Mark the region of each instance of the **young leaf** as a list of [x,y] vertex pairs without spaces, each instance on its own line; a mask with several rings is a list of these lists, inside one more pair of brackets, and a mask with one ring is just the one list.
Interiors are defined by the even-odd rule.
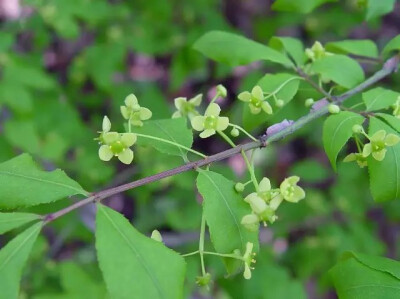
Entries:
[[0,211],[0,234],[2,234],[11,230],[18,227],[28,223],[32,221],[40,219],[40,216],[35,214],[27,213],[1,213]]
[[392,115],[391,115],[384,113],[378,113],[375,115],[381,118],[394,129],[399,133],[400,133],[400,119]]
[[290,37],[272,37],[269,42],[269,46],[274,49],[283,53],[284,53],[290,57],[294,60],[297,66],[301,66],[303,65],[305,61],[305,57],[304,48],[302,43],[300,40]]
[[400,49],[400,34],[393,38],[393,39],[388,42],[382,51],[382,55],[385,57],[386,57],[393,51],[399,51]]
[[341,261],[332,268],[329,272],[339,297],[344,299],[363,298],[367,299],[371,298],[398,298],[400,295],[400,279],[399,274],[400,263],[396,261],[385,258],[352,253],[346,253]]
[[272,6],[272,9],[276,11],[280,11],[295,12],[302,13],[306,14],[311,12],[317,7],[325,3],[330,2],[335,2],[338,0],[298,0],[294,1],[290,0],[276,0]]
[[[370,187],[372,195],[375,201],[379,202],[397,199],[400,199],[400,142],[394,146],[390,146],[386,148],[387,150],[385,157],[382,161],[377,161],[370,155],[368,158],[368,164],[370,179]],[[384,130],[389,134],[400,134],[391,127],[375,117],[370,118],[369,131],[369,136],[373,135],[377,131]]]
[[334,55],[330,56],[327,56],[317,60],[311,65],[311,70],[321,75],[323,79],[328,79],[346,88],[351,88],[358,84],[364,80],[364,73],[362,69],[358,63],[354,60],[346,56],[342,55]]
[[244,252],[247,242],[251,242],[258,248],[258,233],[247,230],[241,223],[243,216],[250,213],[251,209],[239,194],[234,191],[234,183],[223,176],[217,173],[210,171],[200,170],[197,179],[197,187],[204,200],[203,203],[203,210],[210,233],[212,243],[216,251],[220,253],[232,253],[236,248]]
[[[283,100],[285,105],[291,101],[297,93],[299,86],[300,78],[291,74],[283,73],[276,74],[267,74],[262,78],[258,81],[257,85],[261,87],[263,91],[267,93],[271,93],[276,92],[275,94],[277,98]],[[260,113],[256,115],[252,114],[247,104],[244,104],[243,122],[244,126],[247,130],[252,130],[258,127],[265,122],[268,117],[268,115],[261,111]],[[273,97],[269,97],[267,100],[273,108],[274,114],[279,108],[275,104]]]
[[0,251],[0,299],[4,299],[17,298],[19,291],[19,285],[22,273],[22,270],[27,260],[33,245],[42,227],[42,222],[35,224],[14,238],[5,246]]
[[[164,139],[184,146],[188,148],[191,148],[193,141],[193,135],[191,130],[187,126],[185,118],[175,118],[173,119],[146,121],[143,127],[131,127],[132,132],[140,134],[148,135]],[[159,151],[166,154],[181,156],[185,156],[188,151],[175,145],[145,137],[138,136],[137,143],[139,145],[148,146],[152,146]]]
[[153,240],[141,234],[120,214],[104,205],[98,204],[98,209],[96,219],[96,246],[99,263],[101,269],[110,295],[114,298],[132,298],[132,296],[139,298],[172,298],[170,299],[182,298],[185,269],[185,263],[183,258],[178,254],[166,247],[161,243]]
[[362,98],[366,106],[368,112],[369,111],[373,111],[387,108],[395,103],[397,99],[400,95],[400,93],[388,89],[380,88],[382,87],[377,87],[366,92],[362,93]]
[[352,127],[357,124],[362,124],[365,118],[353,112],[343,111],[338,114],[329,116],[324,123],[323,130],[323,143],[325,151],[329,159],[334,170],[336,171],[336,162],[337,156],[342,148],[353,134]]
[[205,34],[196,41],[193,47],[204,55],[212,59],[232,66],[245,65],[255,61],[265,60],[281,64],[287,66],[293,66],[292,62],[284,55],[277,51],[272,49],[269,47],[262,44],[246,38],[242,36],[231,33],[220,31],[212,31]]
[[19,207],[33,206],[38,204],[47,203],[61,199],[65,197],[78,194],[89,195],[79,184],[68,177],[63,171],[58,169],[51,172],[47,172],[40,170],[29,154],[23,154],[12,159],[0,164],[0,195],[0,209],[13,209]]
[[367,21],[372,19],[386,14],[392,11],[394,7],[395,1],[396,0],[378,0],[380,1],[372,0],[368,0],[367,10],[366,17]]
[[330,52],[341,54],[351,54],[365,56],[374,58],[378,57],[378,50],[376,45],[373,41],[369,40],[342,40],[344,41],[330,42],[325,45],[325,49]]

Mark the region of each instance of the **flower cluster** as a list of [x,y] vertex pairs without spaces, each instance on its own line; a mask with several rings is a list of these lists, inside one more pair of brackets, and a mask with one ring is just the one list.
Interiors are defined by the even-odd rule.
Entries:
[[257,192],[254,192],[245,197],[245,201],[251,206],[252,213],[244,216],[241,221],[241,224],[251,231],[256,231],[259,226],[259,222],[266,224],[266,222],[272,223],[277,219],[276,212],[283,200],[294,203],[298,202],[305,197],[305,193],[303,189],[297,185],[299,178],[298,176],[292,176],[287,178],[281,183],[279,188],[273,189],[271,188],[271,184],[269,179],[265,177],[261,180]]
[[221,109],[219,105],[215,103],[211,103],[206,110],[204,116],[196,116],[191,120],[191,124],[194,130],[199,131],[203,131],[199,134],[201,138],[206,138],[213,135],[218,131],[224,131],[228,127],[229,123],[229,117],[223,117],[219,116],[221,111]]
[[[384,130],[380,130],[376,132],[371,136],[365,133],[363,127],[359,125],[352,126],[354,134],[361,134],[365,136],[369,141],[368,143],[364,144],[362,150],[359,146],[359,153],[352,153],[346,156],[343,161],[348,162],[356,161],[361,168],[362,168],[368,165],[367,158],[371,155],[374,159],[378,161],[382,161],[385,157],[387,151],[387,147],[393,146],[400,142],[400,137],[395,134],[389,134]],[[354,136],[358,145],[360,141],[357,136]]]
[[133,151],[129,148],[136,143],[137,137],[134,133],[126,133],[110,132],[111,126],[111,122],[106,115],[103,120],[102,130],[98,139],[100,145],[99,152],[99,156],[101,160],[105,161],[109,161],[113,156],[117,157],[122,163],[126,164],[130,164],[132,161],[134,156]]
[[260,86],[256,85],[252,90],[251,92],[247,91],[242,92],[238,95],[238,99],[249,104],[249,107],[252,114],[259,114],[262,109],[265,113],[270,114],[272,114],[272,109],[271,105],[267,102],[262,89]]

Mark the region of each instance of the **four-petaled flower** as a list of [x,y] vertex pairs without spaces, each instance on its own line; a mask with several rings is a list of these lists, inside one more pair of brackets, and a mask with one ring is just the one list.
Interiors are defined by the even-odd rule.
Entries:
[[252,114],[259,114],[262,110],[268,114],[272,114],[272,108],[270,104],[265,100],[264,96],[263,91],[260,86],[257,85],[252,89],[251,93],[247,91],[243,92],[238,95],[238,99],[244,102],[245,102],[249,103],[249,107]]
[[133,133],[126,133],[110,132],[111,127],[111,123],[106,115],[103,120],[102,131],[98,139],[101,145],[99,149],[99,156],[101,160],[105,161],[109,161],[114,156],[118,157],[121,162],[125,164],[130,164],[132,161],[134,156],[133,151],[129,148],[137,141],[137,136]]
[[201,103],[202,101],[202,94],[200,94],[188,100],[184,97],[181,97],[175,98],[174,103],[177,110],[172,116],[172,118],[187,117],[191,119],[195,116],[199,114],[196,109]]
[[223,131],[228,127],[229,123],[229,117],[221,117],[219,116],[221,109],[217,103],[211,103],[206,110],[204,116],[196,116],[192,118],[191,123],[193,129],[197,131],[202,131],[199,136],[202,138],[206,138],[216,133],[216,131]]
[[254,258],[255,254],[256,255],[253,251],[253,247],[254,247],[253,243],[249,242],[247,242],[245,252],[242,258],[244,262],[244,268],[243,277],[246,279],[250,279],[251,277],[251,270],[254,270],[254,267],[250,266],[253,265],[251,264],[256,262]]
[[317,60],[326,56],[332,56],[333,54],[334,53],[327,52],[320,42],[318,41],[316,41],[311,48],[307,48],[305,51],[306,56],[311,60],[313,61]]
[[148,109],[140,106],[136,97],[134,94],[129,94],[125,99],[125,106],[121,106],[120,109],[121,113],[124,118],[124,119],[129,120],[130,124],[134,126],[143,126],[143,120],[147,120],[151,118],[152,114],[152,112]]
[[299,201],[305,197],[305,193],[304,191],[301,187],[297,186],[297,184],[300,179],[298,176],[292,176],[288,178],[287,178],[281,183],[280,187],[280,191],[283,198],[287,201],[295,203],[299,202]]
[[376,132],[369,138],[370,142],[364,145],[362,155],[367,158],[372,153],[373,158],[380,162],[384,159],[387,150],[386,147],[396,145],[400,141],[400,137],[394,134],[387,134],[385,130],[380,130]]

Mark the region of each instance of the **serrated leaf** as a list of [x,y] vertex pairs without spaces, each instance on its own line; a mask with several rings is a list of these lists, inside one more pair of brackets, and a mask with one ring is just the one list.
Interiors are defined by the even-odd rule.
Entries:
[[390,40],[386,45],[382,51],[382,55],[385,57],[386,57],[393,51],[399,51],[400,49],[400,35],[397,35],[397,36]]
[[[143,134],[165,139],[171,142],[177,143],[191,149],[193,141],[193,136],[192,131],[187,126],[186,120],[183,118],[176,118],[174,119],[170,119],[147,121],[145,122],[143,127],[131,127],[132,132],[140,134]],[[163,153],[178,156],[186,156],[187,150],[181,148],[171,144],[156,140],[146,137],[138,136],[137,143],[138,145],[151,146]]]
[[399,133],[400,133],[400,119],[392,115],[391,115],[384,113],[378,113],[375,115],[381,118],[394,129]]
[[384,15],[391,12],[394,8],[395,0],[378,0],[380,1],[372,0],[368,0],[366,18],[368,20]]
[[273,3],[272,8],[273,10],[278,11],[295,12],[302,13],[306,14],[311,12],[316,8],[321,5],[328,2],[335,2],[338,0],[295,0],[297,1],[289,0],[278,0]]
[[44,203],[48,203],[73,195],[81,194],[85,196],[89,194],[76,182],[68,177],[63,171],[59,169],[49,172],[40,170],[29,154],[23,154],[12,159],[0,164],[0,209],[13,209],[19,207],[25,207],[32,206]]
[[351,112],[347,111],[343,111],[338,114],[329,116],[324,123],[323,130],[323,143],[325,151],[329,159],[334,170],[336,171],[336,162],[337,156],[342,148],[353,134],[352,127],[357,124],[362,124],[365,118],[358,114]]
[[110,295],[114,298],[132,298],[132,296],[139,298],[169,298],[173,299],[182,298],[185,269],[185,261],[179,254],[166,247],[161,243],[153,240],[141,234],[120,214],[104,205],[98,204],[98,209],[96,219],[96,246],[99,263],[101,269]]
[[11,230],[18,227],[28,223],[32,221],[40,219],[40,216],[35,214],[27,213],[1,213],[0,211],[0,234],[2,234]]
[[321,75],[323,79],[328,79],[344,87],[349,89],[364,81],[364,73],[360,65],[354,60],[346,56],[342,55],[333,55],[321,58],[312,63],[310,70],[315,72]]
[[[251,213],[251,209],[239,194],[234,191],[234,183],[221,175],[212,171],[200,170],[197,179],[197,187],[204,200],[203,203],[203,212],[210,232],[211,240],[216,251],[220,253],[232,253],[236,248],[244,252],[245,248],[247,242],[252,242],[257,249],[258,247],[258,233],[247,230],[241,223],[242,217]],[[234,270],[228,267],[228,273]]]
[[365,56],[374,58],[378,57],[378,50],[376,45],[373,41],[369,40],[344,40],[342,41],[330,42],[325,45],[325,49],[328,51],[340,54],[351,54]]
[[42,223],[36,223],[13,239],[5,246],[0,251],[0,299],[10,299],[18,297],[20,279],[21,281],[22,270],[28,258],[34,243],[42,227]]
[[[368,158],[368,167],[370,178],[370,187],[372,195],[375,201],[380,202],[398,199],[400,198],[400,142],[394,146],[387,147],[387,151],[383,161],[377,161],[370,155]],[[371,116],[369,126],[369,136],[373,135],[377,130],[385,130],[388,134],[390,133],[400,135],[394,129],[380,120]]]
[[284,53],[290,57],[294,60],[297,66],[301,66],[303,65],[305,61],[305,57],[304,48],[302,43],[300,40],[290,37],[272,37],[269,42],[269,46],[274,49],[283,53]]
[[387,89],[379,87],[377,87],[366,92],[362,93],[362,98],[366,106],[366,110],[369,111],[374,111],[387,108],[395,103],[400,95],[400,93]]
[[281,64],[287,66],[293,65],[291,61],[284,55],[277,51],[272,49],[269,47],[239,35],[221,31],[212,31],[205,34],[196,41],[193,47],[207,57],[222,63],[232,66],[245,65],[255,61],[265,60]]
[[360,298],[366,299],[373,298],[398,298],[400,295],[400,280],[398,270],[400,267],[400,263],[396,261],[381,257],[370,256],[356,253],[346,253],[342,261],[335,265],[329,272],[332,279],[339,298],[347,299]]
[[[271,93],[280,90],[276,94],[276,98],[283,100],[285,105],[293,99],[297,92],[299,87],[300,79],[299,77],[291,74],[283,73],[279,73],[277,74],[267,74],[260,79],[257,83],[263,90],[264,92]],[[258,115],[251,114],[248,103],[243,103],[244,107],[243,118],[243,124],[246,130],[252,130],[258,127],[262,124],[265,123],[269,116],[262,111]],[[281,108],[276,107],[273,97],[266,99],[271,105],[273,109],[273,113],[276,114]]]

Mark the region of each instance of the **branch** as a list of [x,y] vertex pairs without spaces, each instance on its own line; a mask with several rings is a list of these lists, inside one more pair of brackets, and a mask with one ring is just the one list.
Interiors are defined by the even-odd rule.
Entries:
[[[317,109],[311,110],[310,113],[300,118],[292,124],[279,130],[273,134],[269,135],[263,135],[259,140],[243,144],[200,160],[194,161],[172,169],[150,176],[128,183],[92,194],[92,195],[65,208],[56,212],[45,215],[44,222],[46,224],[78,208],[91,203],[98,202],[110,196],[132,189],[184,172],[217,162],[240,153],[248,151],[257,148],[262,148],[273,142],[280,140],[296,131],[312,121],[328,113],[328,103],[324,97],[321,101],[326,101],[326,103]],[[380,70],[361,84],[341,95],[333,98],[333,103],[342,104],[345,100],[369,87],[397,70],[397,67],[400,61],[400,56],[394,56],[385,63],[381,70]]]
[[316,90],[326,97],[328,100],[333,101],[332,96],[315,82],[300,68],[296,66],[295,71],[304,79]]

